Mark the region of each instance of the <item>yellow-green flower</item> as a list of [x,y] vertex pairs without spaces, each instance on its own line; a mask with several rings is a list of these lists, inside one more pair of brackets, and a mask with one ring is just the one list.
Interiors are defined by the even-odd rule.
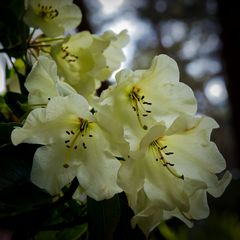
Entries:
[[111,87],[102,94],[101,99],[101,109],[99,110],[106,118],[110,118],[106,123],[106,128],[114,131],[117,127],[116,123],[111,124],[111,119],[115,119],[119,124],[119,127],[124,129],[124,137],[130,144],[132,150],[137,148],[141,139],[146,133],[147,130],[160,121],[164,121],[168,126],[182,113],[194,115],[196,112],[197,107],[195,98],[193,92],[188,86],[183,83],[179,82],[179,71],[176,62],[166,55],[159,55],[153,59],[150,69],[144,70],[139,70],[133,71],[126,69],[119,71],[116,76],[117,84]]
[[129,204],[135,212],[135,216],[132,220],[133,225],[138,224],[142,229],[146,235],[161,222],[174,216],[180,218],[191,227],[193,219],[201,219],[207,217],[209,213],[207,198],[207,192],[215,197],[219,197],[223,192],[231,179],[231,174],[227,171],[221,179],[216,175],[222,172],[226,166],[225,160],[218,150],[215,144],[209,140],[212,129],[218,127],[217,123],[212,119],[208,117],[195,117],[187,115],[181,115],[168,127],[163,121],[152,127],[142,139],[138,150],[129,154],[129,158],[123,163],[120,169],[118,182],[120,187],[124,190],[128,198]]
[[76,27],[80,24],[82,17],[81,12],[77,5],[73,4],[71,0],[25,0],[26,12],[24,16],[24,20],[26,24],[32,27],[36,28],[40,28],[43,32],[45,34],[50,37],[55,37],[61,35],[63,35],[66,30],[70,30]]
[[73,94],[64,97],[60,96],[54,97],[50,100],[45,108],[37,108],[30,112],[22,128],[18,128],[14,129],[11,136],[13,144],[17,145],[24,142],[44,145],[38,148],[34,156],[31,177],[32,182],[41,188],[46,189],[49,193],[54,194],[59,193],[62,187],[71,182],[76,175],[81,187],[85,193],[96,200],[100,200],[110,198],[115,194],[122,191],[116,183],[117,174],[120,164],[116,159],[110,149],[110,138],[98,124],[94,116],[90,113],[87,101],[81,96],[77,94]]
[[94,95],[96,90],[100,87],[101,81],[107,80],[114,71],[119,68],[121,63],[125,58],[122,49],[128,43],[128,36],[125,30],[118,34],[116,34],[110,31],[106,32],[99,36],[97,35],[93,35],[86,31],[84,31],[71,36],[67,37],[64,42],[58,44],[52,47],[51,54],[53,58],[57,63],[60,76],[63,76],[65,81],[68,83],[82,95],[87,98],[91,95]]

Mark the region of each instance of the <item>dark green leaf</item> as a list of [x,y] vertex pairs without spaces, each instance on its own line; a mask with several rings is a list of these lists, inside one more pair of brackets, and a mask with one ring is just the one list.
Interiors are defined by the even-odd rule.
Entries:
[[15,0],[8,0],[10,1],[5,0],[1,0],[0,5],[0,41],[9,56],[18,57],[19,57],[26,53],[27,44],[27,40],[29,32],[29,27],[26,26],[22,20],[22,19],[24,12],[24,1],[22,0],[19,1]]
[[118,194],[119,198],[121,213],[120,220],[116,229],[114,233],[114,240],[120,240],[124,239],[125,240],[146,240],[146,238],[142,231],[140,230],[138,226],[137,226],[133,229],[131,225],[131,219],[134,215],[133,211],[131,209],[128,205],[127,199],[125,193],[122,193]]
[[[0,225],[7,227],[14,227],[23,226],[31,224],[33,216],[39,208],[39,206],[51,202],[52,198],[51,196],[30,182],[30,174],[32,163],[33,156],[35,151],[38,146],[30,144],[22,144],[15,146],[10,144],[1,147],[0,150],[0,218]],[[40,217],[36,220],[39,221]]]
[[87,224],[83,224],[83,225],[76,226],[72,228],[67,228],[63,230],[59,231],[43,231],[38,233],[35,237],[36,240],[74,240],[79,240],[80,237],[83,236],[84,232],[85,234],[87,230]]
[[77,226],[73,228],[68,228],[61,231],[55,236],[57,236],[57,240],[78,240],[87,230],[87,224],[82,224],[84,225]]
[[87,201],[87,205],[89,233],[89,239],[92,240],[109,240],[113,239],[113,235],[119,221],[120,215],[120,208],[118,195],[115,195],[114,197],[108,200],[98,201],[93,200],[93,199],[88,197]]
[[5,101],[8,106],[17,117],[21,118],[25,113],[25,112],[22,108],[22,104],[26,104],[27,102],[27,97],[21,94],[12,92],[7,92],[4,97]]
[[12,144],[6,144],[8,145],[3,145],[0,149],[0,157],[1,155],[0,162],[0,191],[1,191],[16,184],[29,179],[32,165],[33,156],[35,152],[38,145],[26,144],[21,144],[17,146],[13,146]]
[[0,7],[9,9],[18,19],[21,19],[23,15],[25,10],[24,1],[25,0],[1,0],[0,5]]
[[14,127],[19,126],[21,125],[17,123],[0,123],[0,149],[2,145],[11,143],[11,133],[14,128]]

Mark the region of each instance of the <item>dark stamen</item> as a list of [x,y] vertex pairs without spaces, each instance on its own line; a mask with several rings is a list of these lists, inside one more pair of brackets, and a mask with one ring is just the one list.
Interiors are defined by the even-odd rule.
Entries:
[[175,154],[172,152],[167,152],[164,154],[169,155]]
[[64,164],[63,166],[64,168],[68,168],[70,166],[68,164]]
[[142,102],[144,103],[142,104],[151,105],[153,104],[149,102],[144,101],[146,102]]

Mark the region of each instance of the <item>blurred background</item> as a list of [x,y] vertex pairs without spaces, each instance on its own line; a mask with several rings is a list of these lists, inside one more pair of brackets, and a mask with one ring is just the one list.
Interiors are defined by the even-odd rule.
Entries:
[[213,117],[221,127],[213,132],[212,137],[227,161],[227,167],[233,175],[233,180],[221,198],[217,199],[209,198],[211,213],[208,219],[196,222],[194,229],[189,229],[179,221],[174,219],[161,226],[159,233],[155,232],[150,239],[221,239],[226,240],[233,239],[240,240],[239,200],[240,202],[239,179],[239,158],[238,154],[240,130],[239,126],[240,120],[238,107],[240,102],[239,84],[240,80],[239,73],[240,40],[239,9],[237,1],[211,0],[84,0],[75,0],[82,10],[84,19],[78,30],[89,30],[94,33],[100,33],[110,29],[117,33],[124,29],[128,30],[130,37],[130,42],[125,49],[126,59],[122,67],[128,67],[132,69],[148,68],[154,55],[167,54],[177,61],[180,71],[180,79],[192,88],[198,101],[198,112]]
[[[180,79],[192,88],[198,101],[198,113],[208,115],[216,119],[221,127],[213,131],[212,138],[227,161],[227,167],[233,175],[232,181],[221,198],[215,199],[209,195],[210,215],[206,220],[197,221],[192,229],[187,228],[180,220],[173,219],[163,224],[150,235],[151,240],[159,239],[172,240],[198,240],[202,239],[221,240],[240,240],[240,193],[239,189],[240,177],[240,165],[238,151],[240,147],[240,116],[239,112],[240,94],[239,58],[240,54],[240,19],[238,1],[227,0],[73,0],[83,11],[83,20],[78,30],[88,30],[94,33],[98,34],[108,30],[112,30],[117,33],[124,29],[128,30],[130,37],[130,42],[125,49],[126,61],[122,64],[122,68],[141,69],[148,68],[154,56],[165,53],[177,61],[180,71]],[[0,93],[5,90],[5,74],[4,67],[6,59],[0,53]]]

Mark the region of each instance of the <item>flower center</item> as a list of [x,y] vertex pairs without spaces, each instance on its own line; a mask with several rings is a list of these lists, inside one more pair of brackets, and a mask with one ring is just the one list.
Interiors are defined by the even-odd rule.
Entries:
[[93,136],[94,135],[90,134],[90,125],[94,124],[93,123],[81,118],[79,118],[79,124],[77,128],[73,129],[66,130],[67,137],[65,141],[64,142],[67,149],[69,149],[66,161],[63,166],[64,168],[68,168],[69,166],[68,162],[69,162],[72,152],[72,151],[77,150],[80,145],[85,151],[87,148],[87,146],[84,140],[87,137],[92,138]]
[[77,61],[78,58],[79,57],[69,52],[68,48],[70,47],[66,46],[62,46],[61,49],[63,53],[62,59],[65,60],[70,63],[73,62]]
[[141,90],[139,87],[135,86],[133,86],[131,92],[130,90],[129,96],[130,98],[133,111],[136,112],[137,117],[140,125],[144,130],[147,130],[148,128],[147,126],[143,124],[142,119],[143,118],[148,116],[151,111],[145,108],[145,106],[149,106],[153,104],[150,102],[145,101],[145,96],[141,94]]
[[38,6],[39,10],[39,16],[44,19],[46,20],[50,20],[53,19],[59,15],[59,13],[57,9],[53,9],[53,8],[50,4],[50,6],[45,5],[41,5],[39,2]]
[[173,167],[175,165],[167,161],[167,156],[170,155],[175,154],[172,152],[168,152],[167,149],[167,145],[162,145],[162,143],[158,140],[154,140],[150,145],[152,151],[156,161],[160,161],[164,167],[166,167],[169,172],[176,177],[184,180],[184,175],[179,175]]

